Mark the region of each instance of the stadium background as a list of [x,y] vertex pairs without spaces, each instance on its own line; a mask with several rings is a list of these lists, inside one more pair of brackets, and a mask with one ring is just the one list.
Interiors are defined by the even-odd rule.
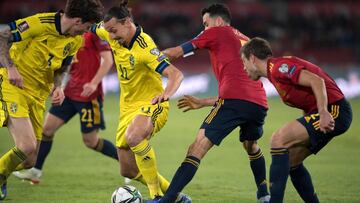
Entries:
[[[250,37],[259,36],[269,39],[276,55],[294,55],[303,57],[319,65],[335,78],[338,84],[350,100],[354,111],[354,119],[352,127],[346,134],[332,143],[316,157],[311,157],[306,163],[312,173],[315,186],[323,202],[359,202],[360,180],[358,175],[360,162],[358,146],[360,142],[359,132],[360,96],[360,14],[360,1],[270,1],[230,0],[221,2],[228,3],[233,15],[232,25]],[[9,180],[9,202],[107,202],[113,190],[122,184],[117,164],[86,149],[81,142],[78,119],[77,117],[59,131],[52,152],[45,165],[44,181],[38,186],[32,187],[13,178]],[[215,148],[203,162],[198,174],[185,191],[191,195],[195,202],[254,202],[255,190],[246,155],[237,140],[236,131],[219,148]],[[134,19],[152,36],[161,49],[180,44],[200,33],[203,28],[200,13],[201,8],[215,1],[185,0],[130,0],[130,6],[133,10]],[[184,157],[187,146],[191,143],[202,120],[209,109],[200,110],[184,114],[176,108],[174,98],[168,124],[153,141],[159,160],[159,169],[165,176],[170,178]],[[194,56],[174,62],[184,73],[186,77],[177,96],[184,94],[194,94],[203,96],[216,95],[216,82],[212,75],[207,52],[201,51]],[[65,1],[41,0],[0,0],[0,24],[4,24],[16,19],[39,12],[56,11],[64,7]],[[266,121],[264,138],[260,142],[269,165],[268,142],[272,132],[286,122],[299,116],[301,112],[284,106],[278,99],[272,86],[265,80],[268,96],[276,96],[270,99],[269,115]],[[114,140],[118,114],[118,86],[116,73],[114,68],[113,73],[108,75],[104,81],[107,93],[105,107],[107,129],[100,134]],[[0,129],[0,154],[5,153],[13,144],[6,129]],[[289,181],[285,202],[301,202]],[[132,183],[146,196],[146,188],[136,183]],[[103,0],[107,10],[115,1]]]

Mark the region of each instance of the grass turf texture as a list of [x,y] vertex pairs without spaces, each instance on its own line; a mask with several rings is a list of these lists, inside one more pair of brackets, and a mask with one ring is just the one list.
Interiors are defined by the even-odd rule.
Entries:
[[[123,184],[123,179],[119,174],[119,166],[115,161],[89,149],[82,143],[78,115],[56,133],[53,149],[44,166],[42,181],[39,185],[32,186],[27,182],[23,182],[11,176],[8,181],[8,198],[3,202],[26,203],[102,203],[110,202],[110,198],[113,191]],[[186,187],[185,192],[191,196],[194,202],[221,203],[229,202],[254,203],[256,188],[250,168],[248,158],[238,139],[238,129],[224,140],[220,147],[214,147],[203,160],[193,181]],[[360,99],[351,100],[354,118],[350,130],[345,134],[335,139],[317,155],[309,157],[304,163],[311,173],[316,190],[321,201],[329,203],[341,202],[352,203],[359,202],[360,180],[359,172],[360,160],[359,152],[360,136]],[[176,108],[176,103],[172,101],[169,119],[166,126],[150,141],[156,152],[160,172],[170,180],[177,168],[185,157],[188,145],[194,140],[200,125],[210,109],[205,109],[183,113]],[[267,174],[271,160],[269,150],[269,139],[272,133],[288,121],[295,119],[301,115],[300,111],[286,106],[277,99],[270,99],[270,108],[266,121],[263,138],[259,142],[266,158]],[[107,130],[101,132],[101,136],[114,142],[118,119],[118,95],[108,95],[104,104]],[[0,133],[0,154],[3,154],[13,146],[13,142],[6,128],[1,128]],[[302,202],[289,180],[287,186],[285,202]],[[144,197],[148,197],[147,189],[142,185],[136,182],[130,183],[138,188]]]

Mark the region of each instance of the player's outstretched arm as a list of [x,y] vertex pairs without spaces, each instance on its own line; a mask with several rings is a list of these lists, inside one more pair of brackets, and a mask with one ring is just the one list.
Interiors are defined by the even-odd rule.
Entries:
[[163,70],[162,75],[166,77],[168,80],[167,85],[164,91],[161,95],[159,95],[152,99],[151,103],[154,104],[169,100],[169,96],[170,97],[176,92],[180,85],[183,79],[183,75],[181,71],[171,64],[169,64],[169,66]]
[[13,85],[17,86],[18,87],[23,88],[23,81],[22,77],[18,71],[10,57],[9,50],[12,45],[13,41],[13,37],[9,26],[5,26],[4,28],[0,29],[0,63],[7,68],[9,82]]
[[87,97],[91,95],[97,88],[98,84],[102,81],[103,77],[107,74],[113,65],[113,58],[111,50],[108,50],[100,52],[100,55],[103,60],[97,72],[90,82],[85,84],[84,83],[82,94],[81,92],[81,96]]
[[218,97],[204,98],[199,98],[192,96],[188,95],[184,95],[180,100],[179,98],[177,105],[179,109],[183,109],[183,112],[186,112],[190,110],[193,110],[208,106],[212,106],[215,105],[215,104],[218,99]]
[[325,84],[324,79],[315,74],[310,72],[306,70],[302,70],[300,73],[299,78],[299,84],[303,86],[311,87],[312,90],[315,96],[317,102],[317,106],[320,118],[320,130],[325,133],[332,131],[334,128],[335,123],[333,118],[331,114],[329,113],[327,108],[328,102],[327,97],[327,93]]
[[181,55],[182,57],[184,53],[183,50],[181,46],[178,46],[174,47],[168,48],[162,51],[170,60],[173,60],[180,57]]

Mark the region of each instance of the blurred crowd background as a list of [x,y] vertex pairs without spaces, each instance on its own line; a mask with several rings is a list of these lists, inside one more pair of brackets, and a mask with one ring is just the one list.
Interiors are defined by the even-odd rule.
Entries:
[[[290,1],[278,0],[274,1],[266,0],[259,1],[251,0],[229,0],[225,1],[191,0],[129,0],[129,5],[132,9],[134,20],[142,26],[145,32],[149,33],[161,49],[180,44],[198,35],[203,29],[200,12],[203,7],[215,2],[227,3],[232,13],[232,25],[251,38],[257,36],[270,40],[276,55],[296,55],[311,61],[330,71],[334,75],[359,82],[360,58],[360,1],[336,0],[302,1],[298,0]],[[44,0],[0,0],[0,25],[38,12],[56,11],[64,7],[66,1]],[[195,74],[211,69],[206,52],[200,52],[199,56],[189,60],[181,60],[176,62],[186,73]],[[113,0],[103,0],[106,10],[119,1]]]

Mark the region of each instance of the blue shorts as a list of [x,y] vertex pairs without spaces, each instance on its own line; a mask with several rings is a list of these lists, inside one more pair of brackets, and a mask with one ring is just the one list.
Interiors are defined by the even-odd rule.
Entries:
[[264,120],[267,114],[267,109],[264,107],[254,103],[242,100],[234,99],[219,99],[216,103],[211,111],[204,121],[200,129],[205,129],[205,135],[212,143],[216,145],[220,145],[221,141],[236,128],[240,126],[240,134],[239,139],[242,143],[246,140],[252,141],[257,140],[262,136],[263,132],[263,128]]
[[103,103],[101,97],[88,102],[82,102],[71,100],[70,98],[66,97],[61,106],[52,106],[48,112],[61,119],[66,123],[78,112],[80,116],[81,130],[82,133],[89,133],[95,130],[100,129],[105,129],[105,125],[103,111]]
[[309,114],[307,114],[302,117],[297,119],[307,130],[310,140],[310,146],[308,146],[309,150],[314,154],[318,153],[331,139],[346,132],[350,125],[352,121],[352,110],[350,105],[346,99],[342,99],[332,104],[328,105],[328,110],[332,115],[335,121],[335,126],[333,131],[326,134],[320,131],[319,124],[319,116],[318,112],[314,112]]

